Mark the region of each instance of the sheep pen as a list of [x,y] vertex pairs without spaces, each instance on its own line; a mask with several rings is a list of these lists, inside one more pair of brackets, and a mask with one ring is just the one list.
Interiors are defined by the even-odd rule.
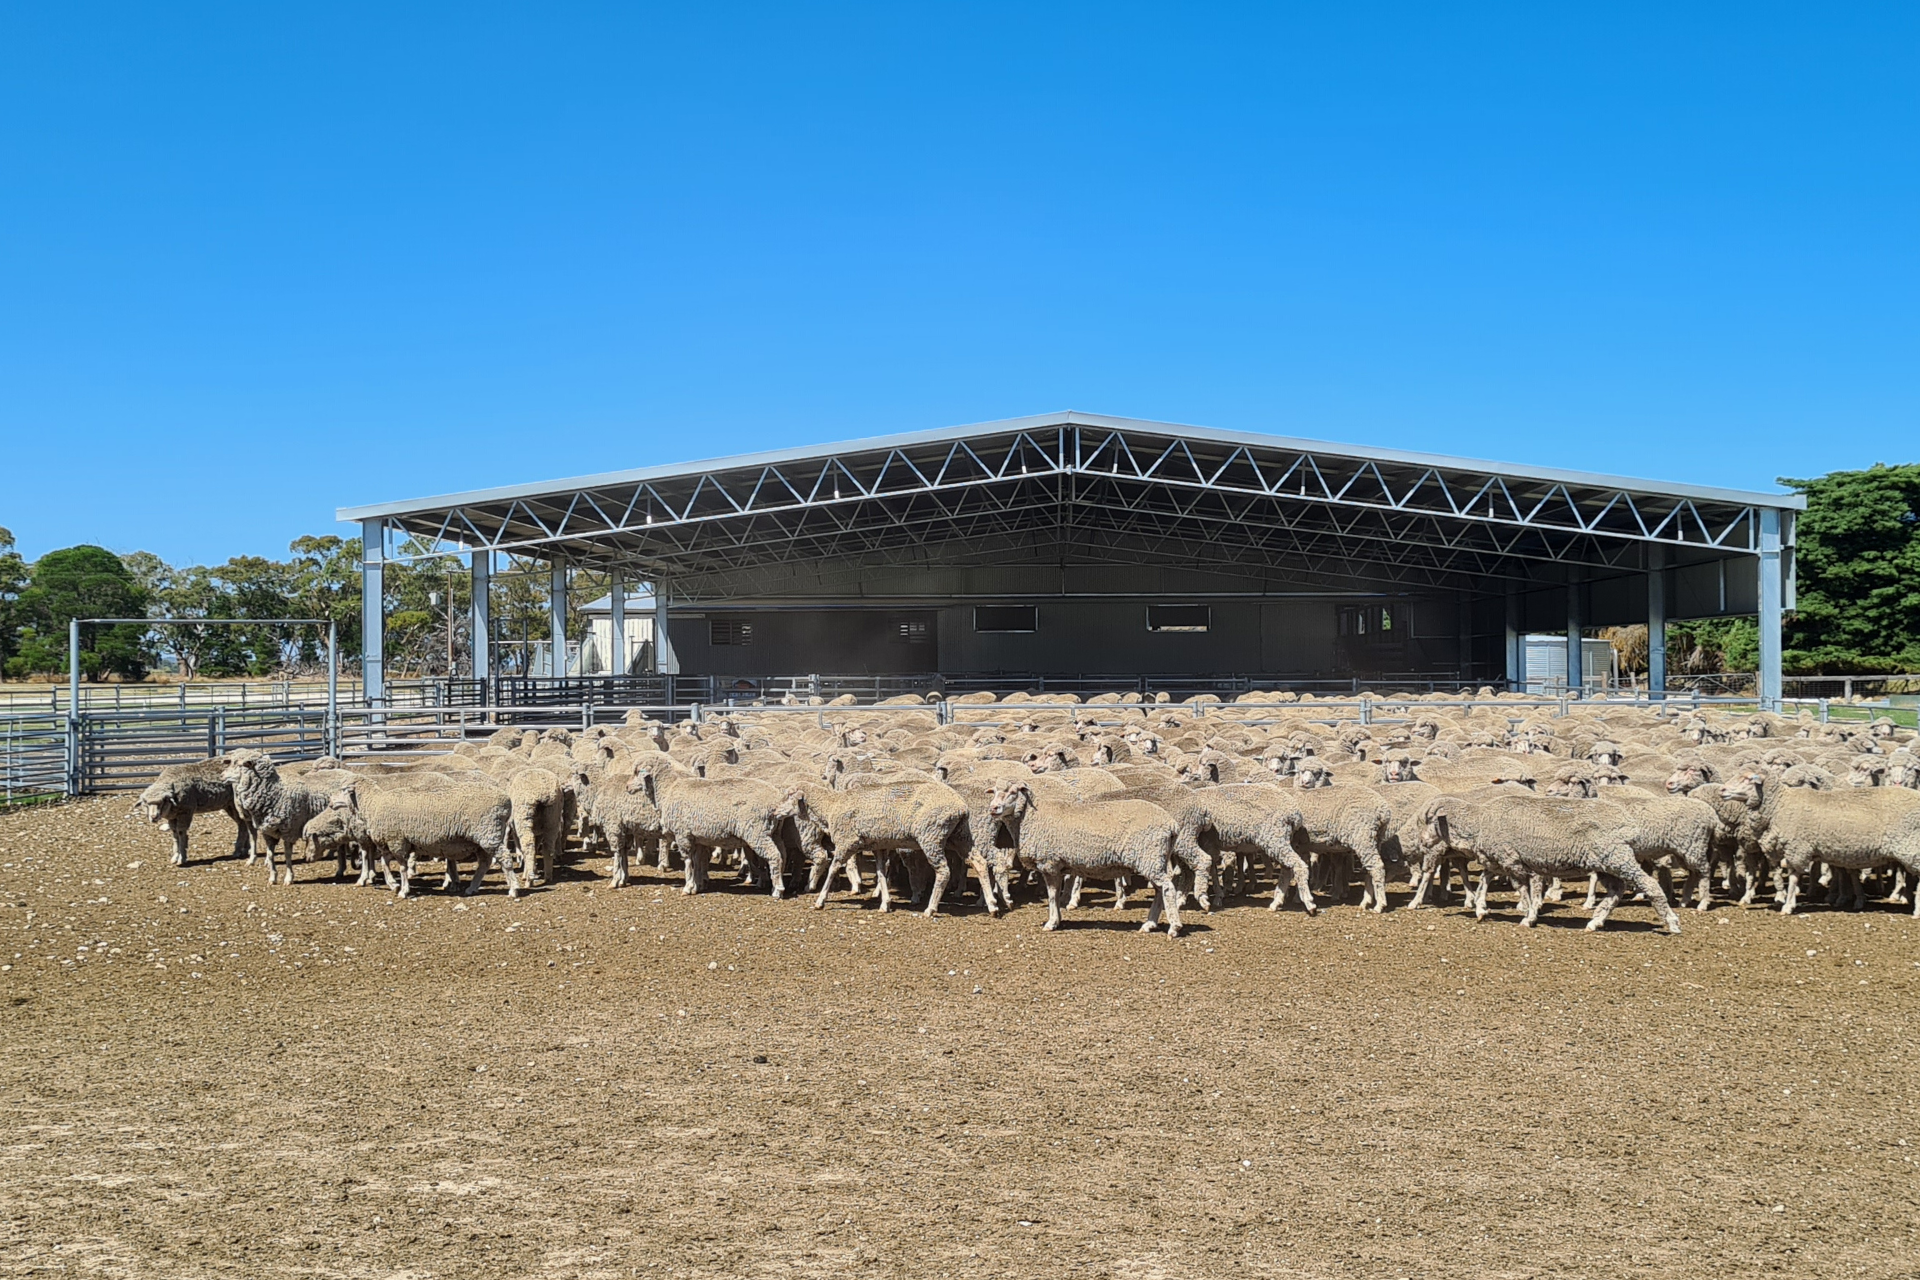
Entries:
[[[1025,777],[1067,778],[1073,804],[1140,804],[1158,788],[1233,786],[1284,813],[1298,769],[1339,788],[1523,789],[1485,761],[1502,751],[1546,785],[1562,762],[1615,746],[1626,782],[1595,781],[1660,794],[1802,763],[1887,786],[1900,770],[1852,769],[1851,756],[1900,753],[1908,744],[1791,725],[1757,742],[1709,712],[1698,732],[1641,712],[1527,713],[1506,746],[1506,717],[1443,714],[1430,737],[1382,723],[1356,738],[1300,715],[1262,726],[1148,703],[1127,724],[1075,727],[1082,705],[1031,713],[1038,723],[935,722],[929,708],[831,708],[839,728],[738,717],[739,740],[717,752],[682,726],[619,726],[598,741],[478,742],[430,768],[347,765],[358,777],[437,794],[538,769],[624,798],[637,769],[753,779],[825,815],[777,830],[791,902],[745,851],[719,857],[705,893],[686,895],[673,830],[640,840],[616,889],[611,847],[568,791],[564,849],[520,899],[500,877],[405,898],[296,853],[296,883],[269,885],[217,810],[192,824],[186,866],[172,866],[174,838],[120,796],[0,815],[0,979],[9,1157],[0,1171],[8,1259],[17,1269],[105,1275],[724,1276],[765,1273],[1100,1275],[1901,1274],[1915,1254],[1913,1113],[1920,1091],[1911,1036],[1920,931],[1898,863],[1807,870],[1796,914],[1780,914],[1764,830],[1735,812],[1712,855],[1713,905],[1668,937],[1646,903],[1623,902],[1599,933],[1572,899],[1520,929],[1516,888],[1496,882],[1492,917],[1479,924],[1454,891],[1409,910],[1421,848],[1390,861],[1384,915],[1357,906],[1371,879],[1355,860],[1298,845],[1324,910],[1266,909],[1287,867],[1184,817],[1218,887],[1231,857],[1235,890],[1205,909],[1188,900],[1178,941],[1138,933],[1152,887],[1135,879],[1124,911],[1101,880],[1056,933],[1015,849],[970,816],[946,835],[953,876],[933,918],[880,910],[875,876],[896,876],[896,898],[930,895],[925,857],[855,857],[822,911],[801,890],[832,861],[836,794],[938,777],[970,799]],[[1693,869],[1647,852],[1642,861],[1690,902]],[[989,867],[1013,898],[997,915],[965,885]],[[1269,783],[1217,768],[1182,769],[1207,750],[1254,763]]]

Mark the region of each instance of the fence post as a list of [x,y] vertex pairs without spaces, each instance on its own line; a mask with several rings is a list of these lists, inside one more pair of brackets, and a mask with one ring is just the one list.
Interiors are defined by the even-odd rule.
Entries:
[[1360,703],[1360,724],[1365,725],[1372,725],[1372,701],[1368,698],[1361,698]]
[[215,705],[209,724],[210,746],[209,755],[215,757],[225,755],[225,743],[224,704]]
[[1818,719],[1820,723],[1824,724],[1829,722],[1829,715],[1830,699],[1825,697],[1821,697],[1818,703]]
[[702,705],[698,702],[694,702],[690,704],[689,718],[696,724],[702,723]]
[[67,754],[68,776],[67,791],[69,798],[77,797],[81,793],[82,782],[81,749],[81,726],[77,709],[70,709],[67,719]]
[[582,736],[586,735],[593,725],[593,709],[592,704],[590,700],[583,702],[581,713],[581,724]]

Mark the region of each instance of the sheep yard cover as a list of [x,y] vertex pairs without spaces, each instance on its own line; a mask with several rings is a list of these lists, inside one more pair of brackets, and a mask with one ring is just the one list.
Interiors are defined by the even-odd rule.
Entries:
[[529,898],[392,895],[331,882],[315,862],[290,890],[231,857],[225,820],[195,824],[189,867],[168,866],[169,842],[116,798],[0,815],[0,1093],[7,1115],[0,1190],[0,1275],[144,1276],[1337,1275],[1913,1275],[1919,1266],[1915,923],[1896,908],[1794,915],[1722,904],[1666,937],[1645,905],[1624,905],[1610,930],[1586,934],[1572,897],[1532,931],[1449,908],[1270,913],[1255,901],[1189,917],[1189,937],[1145,936],[1098,891],[1053,935],[1030,897],[1009,916],[884,914],[845,894],[819,912],[717,881],[697,898],[652,866],[610,890],[604,857],[575,863]]

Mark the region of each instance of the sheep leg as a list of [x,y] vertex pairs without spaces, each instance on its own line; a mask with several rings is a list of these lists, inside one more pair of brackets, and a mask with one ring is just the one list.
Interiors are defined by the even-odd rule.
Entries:
[[1113,895],[1112,909],[1117,911],[1125,908],[1130,889],[1130,878],[1122,873],[1113,880]]
[[1585,927],[1587,931],[1596,931],[1604,926],[1612,911],[1624,895],[1625,885],[1621,879],[1612,875],[1607,875],[1604,882],[1604,892],[1600,897],[1591,918]]
[[1317,907],[1310,883],[1310,873],[1306,863],[1289,844],[1279,844],[1268,852],[1269,859],[1277,864],[1276,887],[1268,910],[1279,910],[1283,905],[1287,888],[1291,882],[1306,913],[1311,916],[1317,913]]
[[417,865],[417,853],[410,844],[403,844],[402,848],[396,852],[403,854],[404,862],[397,896],[403,899],[410,897],[412,881]]
[[932,882],[929,891],[928,901],[923,913],[926,917],[931,918],[937,914],[939,904],[951,877],[951,869],[947,858],[936,844],[934,852],[928,859],[933,871]]
[[1377,839],[1369,836],[1355,846],[1354,853],[1361,867],[1365,871],[1368,883],[1367,891],[1363,892],[1362,908],[1380,915],[1388,910],[1385,863],[1378,847]]
[[1409,909],[1416,909],[1422,906],[1432,877],[1432,869],[1423,864],[1414,871],[1411,885],[1413,895],[1408,905]]
[[629,850],[634,839],[624,826],[615,824],[609,827],[606,833],[612,852],[612,864],[609,887],[620,888],[630,883]]
[[1546,899],[1546,893],[1541,876],[1531,875],[1518,885],[1518,904],[1522,913],[1521,923],[1528,928],[1534,926]]
[[993,882],[992,871],[989,865],[983,860],[971,854],[968,860],[968,869],[978,883],[982,900],[991,916],[997,916],[1001,909]]
[[1066,909],[1077,909],[1080,904],[1080,898],[1084,882],[1083,877],[1076,875],[1072,878],[1072,885],[1069,898],[1065,904]]
[[1780,903],[1780,914],[1791,915],[1797,904],[1802,873],[1799,869],[1791,868],[1785,870],[1786,884],[1784,896]]
[[705,849],[676,835],[672,840],[683,866],[683,893],[690,895],[698,893],[704,887],[705,871]]
[[835,875],[841,872],[844,866],[855,860],[857,856],[857,847],[850,842],[845,842],[829,856],[824,874],[820,878],[818,897],[814,903],[814,910],[823,909],[827,902]]
[[785,897],[785,853],[778,840],[773,838],[770,833],[757,833],[752,840],[752,850],[764,864],[764,870],[770,882],[771,897],[777,900]]
[[174,841],[174,850],[171,861],[173,866],[184,866],[187,862],[188,843],[192,814],[187,812],[178,812],[169,822]]
[[1710,866],[1695,874],[1696,885],[1694,893],[1696,911],[1703,912],[1709,910],[1712,900],[1712,878]]
[[1151,932],[1156,928],[1163,911],[1166,917],[1169,938],[1178,938],[1182,932],[1182,926],[1179,916],[1180,891],[1169,873],[1154,881],[1154,899],[1149,909],[1146,921],[1142,927],[1142,932]]
[[1544,897],[1547,902],[1560,903],[1564,898],[1565,892],[1561,877],[1553,876],[1545,891]]
[[1583,904],[1583,909],[1591,913],[1594,909],[1599,892],[1599,873],[1590,873],[1586,898]]
[[1056,869],[1049,868],[1041,872],[1047,890],[1048,918],[1042,929],[1049,931],[1055,931],[1061,928],[1062,922],[1060,893],[1062,886],[1062,873]]
[[1476,920],[1484,920],[1487,914],[1487,907],[1486,903],[1489,884],[1489,874],[1484,868],[1480,874],[1477,889],[1472,896],[1472,904]]

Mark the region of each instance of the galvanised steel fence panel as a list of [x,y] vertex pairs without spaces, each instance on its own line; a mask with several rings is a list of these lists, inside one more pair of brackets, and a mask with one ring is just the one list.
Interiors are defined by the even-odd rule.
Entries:
[[67,788],[68,746],[66,717],[48,714],[35,715],[11,715],[0,717],[0,804],[10,805],[40,801],[64,794]]

